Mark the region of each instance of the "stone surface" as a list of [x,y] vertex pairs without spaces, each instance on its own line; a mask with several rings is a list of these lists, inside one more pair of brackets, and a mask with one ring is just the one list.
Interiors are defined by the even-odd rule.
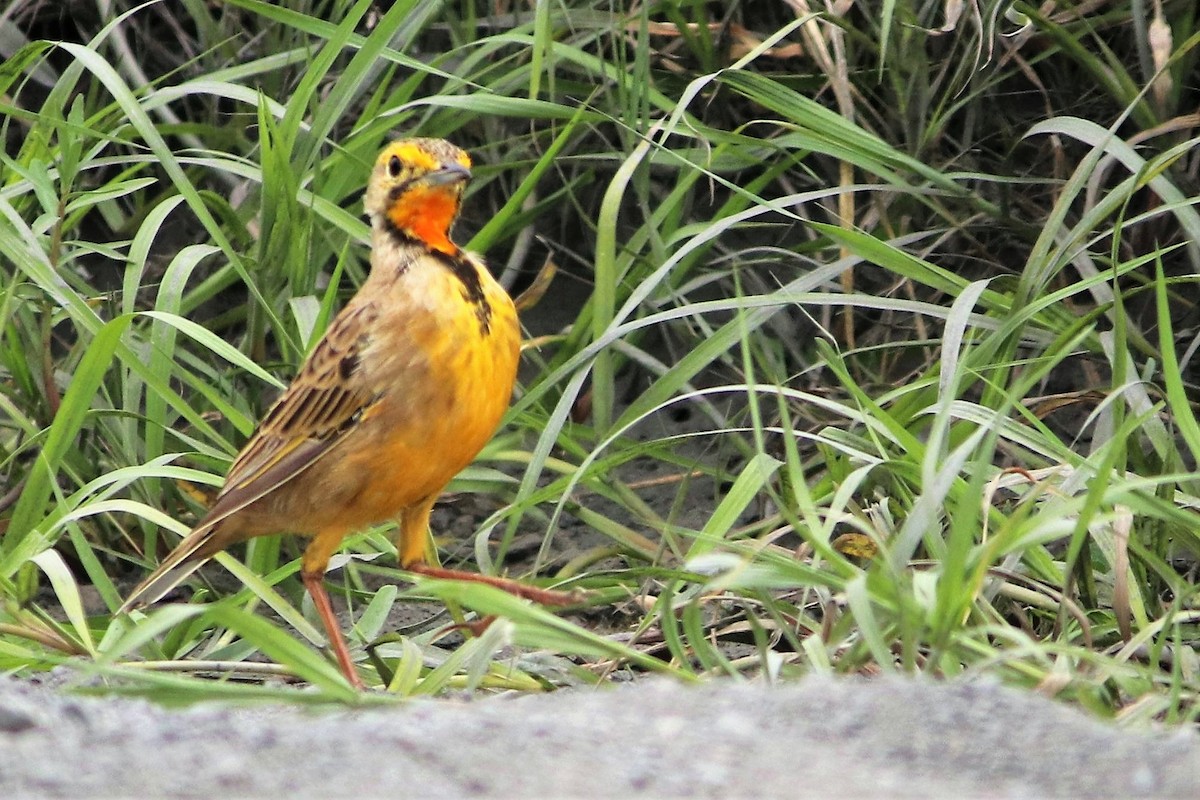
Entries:
[[468,701],[419,700],[392,708],[313,710],[273,705],[241,707],[206,705],[171,711],[137,699],[81,697],[11,679],[0,680],[0,798],[137,796],[330,798],[337,797],[712,797],[1200,797],[1200,737],[1188,730],[1128,732],[1034,695],[982,683],[938,684],[897,679],[837,680],[815,678],[779,687],[716,682],[692,688],[654,680],[616,688]]

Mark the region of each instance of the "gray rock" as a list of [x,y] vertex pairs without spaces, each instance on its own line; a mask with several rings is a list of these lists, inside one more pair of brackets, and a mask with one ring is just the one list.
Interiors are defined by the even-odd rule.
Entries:
[[936,683],[896,679],[836,680],[814,678],[778,687],[715,682],[694,688],[653,680],[616,688],[470,701],[419,700],[387,709],[317,711],[275,705],[239,707],[199,705],[180,712],[133,699],[77,697],[15,680],[0,679],[0,798],[145,796],[178,797],[523,797],[919,797],[1200,797],[1200,737],[1190,730],[1127,732],[1040,697],[985,683]]

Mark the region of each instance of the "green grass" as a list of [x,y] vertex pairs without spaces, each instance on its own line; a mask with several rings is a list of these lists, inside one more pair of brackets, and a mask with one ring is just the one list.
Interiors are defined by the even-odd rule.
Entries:
[[[999,677],[1126,720],[1196,721],[1200,622],[1195,332],[1200,223],[1194,184],[1197,20],[1190,3],[1166,3],[1158,21],[1120,3],[1095,16],[1042,16],[1031,5],[951,22],[915,3],[885,3],[885,16],[798,17],[784,4],[542,2],[493,16],[494,3],[236,2],[129,5],[119,18],[72,28],[38,4],[11,4],[0,19],[12,47],[0,73],[0,475],[0,670],[26,674],[64,664],[110,678],[102,685],[175,703],[214,696],[351,700],[297,580],[296,542],[267,537],[217,559],[237,580],[131,618],[112,616],[124,593],[203,511],[193,487],[215,487],[264,409],[368,269],[360,195],[373,154],[393,133],[445,137],[470,150],[478,166],[459,230],[516,292],[550,259],[558,273],[543,304],[583,304],[526,352],[524,379],[501,433],[456,484],[492,511],[465,541],[435,530],[446,556],[493,573],[536,568],[543,582],[588,590],[587,614],[556,615],[482,586],[409,581],[396,570],[387,528],[352,537],[328,581],[351,608],[351,640],[369,683],[399,697],[454,688],[541,690],[638,673],[787,680],[808,674],[894,672]],[[397,631],[388,615],[414,599],[501,619],[459,646],[437,626]],[[582,552],[561,547],[580,525],[592,535]],[[1134,34],[1167,25],[1170,49]],[[657,422],[690,412],[686,430]]]

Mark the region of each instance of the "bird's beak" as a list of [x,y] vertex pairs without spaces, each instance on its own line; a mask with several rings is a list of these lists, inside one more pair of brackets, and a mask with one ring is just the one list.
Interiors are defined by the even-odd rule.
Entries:
[[426,174],[424,180],[431,185],[437,186],[468,181],[471,177],[471,170],[459,164],[452,162]]

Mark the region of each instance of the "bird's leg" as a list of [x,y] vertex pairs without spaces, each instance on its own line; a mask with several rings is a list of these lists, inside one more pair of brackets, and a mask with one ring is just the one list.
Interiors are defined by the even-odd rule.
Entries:
[[465,581],[487,584],[516,596],[545,605],[558,607],[574,605],[585,600],[580,592],[562,592],[529,586],[514,580],[428,565],[425,559],[428,540],[429,518],[433,506],[437,499],[437,494],[432,494],[413,506],[402,511],[397,542],[400,567],[410,572],[438,579]]
[[530,586],[515,580],[459,570],[431,566],[420,560],[403,566],[405,570],[428,577],[439,579],[465,581],[481,583],[498,588],[513,595],[544,605],[561,607],[577,604],[585,598],[577,591],[565,592]]
[[323,570],[320,572],[301,571],[302,581],[312,599],[325,628],[330,646],[334,653],[343,674],[355,689],[362,690],[366,688],[356,671],[332,608],[329,597],[323,585]]

